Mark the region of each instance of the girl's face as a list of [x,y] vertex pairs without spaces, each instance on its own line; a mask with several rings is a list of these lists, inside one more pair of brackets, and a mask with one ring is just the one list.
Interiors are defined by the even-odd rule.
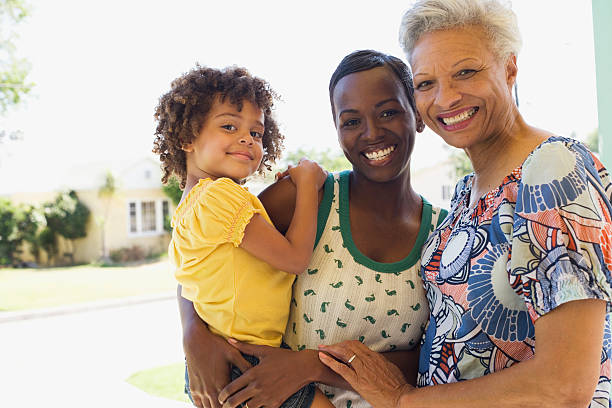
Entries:
[[414,74],[415,96],[416,105],[426,124],[449,144],[456,147],[469,149],[478,145],[494,142],[496,135],[503,134],[506,127],[510,125],[514,104],[512,97],[512,89],[517,71],[515,58],[509,58],[505,61],[496,57],[490,49],[488,40],[481,28],[477,27],[462,28],[436,31],[425,34],[418,40],[410,58]]
[[352,163],[354,171],[373,181],[382,182],[394,179],[403,172],[409,170],[410,157],[414,146],[415,130],[420,119],[413,111],[410,105],[402,83],[391,70],[385,67],[377,67],[372,69],[347,75],[338,81],[333,91],[332,102],[334,106],[336,128],[340,145],[348,160]]
[[231,103],[227,99],[223,102],[217,97],[206,118],[199,134],[193,142],[184,147],[187,158],[187,173],[198,177],[216,179],[222,177],[227,177],[237,181],[242,180],[257,171],[260,166],[263,155],[263,149],[262,140],[264,132],[264,115],[261,109],[249,101],[244,100],[242,110],[238,111],[236,106]]

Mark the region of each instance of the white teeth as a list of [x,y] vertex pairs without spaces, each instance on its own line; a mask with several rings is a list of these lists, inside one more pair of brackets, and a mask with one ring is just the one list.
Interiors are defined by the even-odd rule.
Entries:
[[374,160],[376,161],[381,160],[385,158],[392,152],[395,150],[395,146],[390,146],[390,147],[372,152],[366,152],[364,153],[366,157],[370,160]]
[[453,117],[443,118],[441,118],[441,119],[445,125],[452,125],[458,123],[467,119],[471,117],[477,110],[475,107],[471,109],[463,112]]

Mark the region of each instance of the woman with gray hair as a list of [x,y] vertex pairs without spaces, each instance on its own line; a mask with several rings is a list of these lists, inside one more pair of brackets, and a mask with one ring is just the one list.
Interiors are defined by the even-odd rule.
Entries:
[[380,407],[488,407],[493,406],[610,407],[611,339],[609,316],[612,293],[612,222],[610,198],[612,190],[609,174],[597,158],[578,142],[526,124],[511,96],[517,73],[517,56],[521,43],[516,18],[510,7],[500,0],[422,0],[415,3],[403,16],[400,39],[414,72],[415,101],[422,120],[448,144],[466,150],[475,171],[458,182],[448,215],[423,246],[421,269],[430,309],[429,322],[422,342],[416,389],[408,384],[400,371],[392,364],[357,341],[321,347],[320,360],[342,376],[372,405]]

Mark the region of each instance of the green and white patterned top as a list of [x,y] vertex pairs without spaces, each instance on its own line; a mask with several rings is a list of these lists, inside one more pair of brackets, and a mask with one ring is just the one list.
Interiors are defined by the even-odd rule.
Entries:
[[[363,255],[354,244],[351,233],[349,214],[349,184],[350,170],[336,174],[330,175],[325,184],[325,194],[319,209],[316,245],[310,264],[306,272],[298,276],[294,284],[290,315],[284,340],[293,350],[316,349],[319,344],[331,344],[351,339],[359,340],[378,352],[398,350],[410,350],[419,344],[428,316],[428,304],[419,273],[421,247],[428,236],[445,216],[447,211],[432,207],[424,198],[420,230],[412,251],[405,259],[394,263],[379,263]],[[324,385],[319,385],[336,407],[368,407],[371,406],[356,393]]]

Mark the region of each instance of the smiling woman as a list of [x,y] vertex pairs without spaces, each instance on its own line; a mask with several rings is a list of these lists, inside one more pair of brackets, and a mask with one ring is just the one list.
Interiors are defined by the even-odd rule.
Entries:
[[[445,211],[432,206],[411,187],[410,162],[417,131],[422,131],[424,126],[415,109],[410,68],[398,58],[372,50],[351,52],[340,63],[329,81],[329,97],[339,143],[353,170],[329,175],[319,196],[318,218],[311,227],[316,227],[317,234],[311,261],[293,285],[288,319],[283,339],[292,350],[232,341],[232,345],[215,335],[214,329],[203,324],[188,301],[180,301],[191,393],[197,406],[210,407],[247,405],[251,407],[277,406],[305,384],[316,381],[335,406],[367,407],[368,403],[318,360],[316,348],[321,343],[329,344],[348,339],[358,339],[400,365],[407,375],[416,378],[416,347],[425,327],[427,312],[425,294],[418,274],[421,247],[427,236],[444,217]],[[261,192],[260,197],[276,228],[289,236],[298,207],[293,205],[301,192],[287,179],[283,179]],[[256,357],[260,362],[230,383],[228,371],[229,365],[244,366],[244,355]]]
[[[382,66],[366,71],[359,71],[343,77],[335,82],[332,77],[333,91],[332,103],[334,118],[338,131],[338,137],[341,147],[349,161],[368,177],[374,180],[383,180],[408,169],[415,141],[414,136],[416,130],[423,131],[423,125],[421,119],[414,111],[409,99],[404,94],[408,92],[391,67]],[[406,139],[401,135],[409,135]],[[388,129],[387,133],[382,129]]]
[[475,171],[457,182],[449,215],[424,243],[420,270],[429,303],[429,323],[423,339],[416,388],[409,385],[395,366],[357,341],[320,347],[337,358],[320,353],[321,360],[341,375],[374,406],[429,407],[610,406],[611,331],[609,317],[612,301],[612,209],[609,173],[594,154],[578,141],[528,125],[514,102],[512,92],[517,75],[518,29],[514,13],[503,0],[418,0],[404,15],[401,37],[415,74],[415,102],[424,122],[448,144],[466,150]]
[[[428,127],[440,135],[446,143],[457,148],[474,147],[489,137],[504,133],[506,127],[511,126],[514,107],[511,91],[517,76],[516,56],[509,58],[502,58],[494,52],[484,28],[477,26],[469,26],[462,30],[435,30],[422,35],[410,52],[410,56],[415,74],[415,86],[418,96],[417,107]],[[471,126],[476,131],[466,132],[457,132]]]

